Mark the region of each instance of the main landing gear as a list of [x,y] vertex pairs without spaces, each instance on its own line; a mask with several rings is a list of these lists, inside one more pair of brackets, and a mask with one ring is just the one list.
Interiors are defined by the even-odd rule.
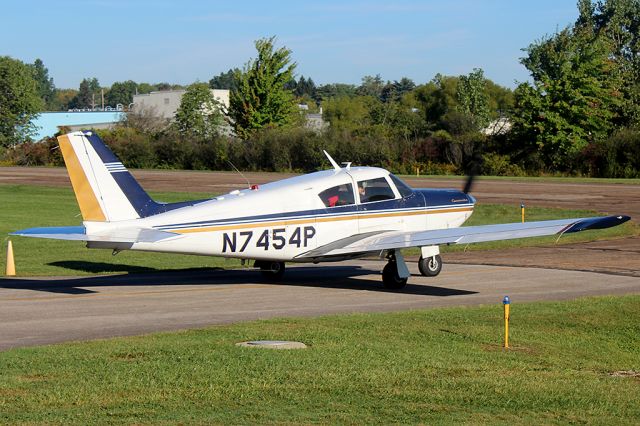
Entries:
[[271,280],[279,279],[282,278],[285,272],[285,263],[276,261],[255,261],[254,266],[260,268],[262,274],[264,278]]
[[[405,287],[410,274],[400,251],[390,251],[387,255],[388,262],[383,269],[382,274],[383,284],[385,288],[392,290],[399,290]],[[429,249],[431,250],[427,257],[421,256],[418,265],[420,271],[423,276],[430,277],[438,276],[442,268],[442,260],[439,254],[433,254],[433,249]]]
[[383,284],[385,288],[392,290],[398,290],[404,288],[410,275],[402,254],[398,251],[390,251],[387,256],[388,262],[383,269],[382,274]]

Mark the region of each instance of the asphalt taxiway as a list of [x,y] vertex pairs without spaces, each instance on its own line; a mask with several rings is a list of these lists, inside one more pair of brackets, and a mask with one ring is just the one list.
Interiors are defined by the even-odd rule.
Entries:
[[288,316],[314,316],[333,313],[376,312],[464,305],[493,304],[499,305],[504,295],[510,295],[515,311],[518,303],[541,300],[563,300],[592,295],[640,293],[640,278],[626,275],[521,267],[446,264],[441,275],[435,278],[426,278],[419,275],[414,261],[409,265],[413,275],[404,291],[387,291],[382,287],[380,273],[384,263],[380,261],[359,260],[330,265],[291,265],[280,283],[269,283],[262,280],[259,272],[252,269],[168,272],[163,273],[81,277],[0,279],[0,350],[18,347],[183,329],[241,321]]

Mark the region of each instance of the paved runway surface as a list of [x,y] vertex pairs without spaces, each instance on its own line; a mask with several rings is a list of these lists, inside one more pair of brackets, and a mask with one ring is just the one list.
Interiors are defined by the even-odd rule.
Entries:
[[640,279],[636,277],[586,272],[474,265],[447,265],[438,278],[425,278],[418,275],[415,263],[410,265],[413,274],[404,292],[392,292],[383,290],[379,273],[384,263],[375,261],[352,261],[334,265],[290,266],[281,284],[267,284],[261,280],[259,272],[252,270],[179,272],[173,273],[46,279],[0,279],[0,350],[58,342],[141,334],[155,331],[183,329],[237,321],[285,316],[310,316],[323,314],[374,311],[387,311],[460,305],[499,304],[505,293],[512,297],[515,311],[518,303],[537,300],[562,300],[588,295],[640,293]]
[[[444,254],[445,269],[439,277],[428,279],[414,274],[404,292],[398,293],[383,291],[379,274],[384,263],[367,261],[347,262],[334,265],[291,267],[282,284],[265,284],[254,270],[167,273],[54,279],[0,279],[0,350],[15,347],[179,329],[278,316],[307,316],[342,312],[385,311],[500,302],[505,293],[514,299],[514,307],[522,301],[567,299],[588,295],[640,293],[640,236],[627,239],[561,246]],[[540,182],[479,179],[473,192],[480,202],[513,204],[516,208],[522,200],[528,205],[592,209],[604,213],[629,214],[636,220],[640,217],[640,186],[605,183]],[[199,191],[214,194],[245,186],[246,182],[237,173],[151,170],[135,170],[134,174],[146,189],[160,191]],[[0,167],[0,184],[37,184],[69,187],[70,183],[64,168]],[[464,180],[408,178],[409,183],[417,187],[461,187]],[[245,173],[252,183],[262,183],[290,176],[285,174],[263,173]],[[414,262],[409,266],[418,274]],[[500,265],[525,266],[517,268]]]

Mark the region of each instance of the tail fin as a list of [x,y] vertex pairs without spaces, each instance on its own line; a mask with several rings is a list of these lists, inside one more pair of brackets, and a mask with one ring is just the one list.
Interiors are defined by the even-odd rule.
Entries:
[[79,206],[84,221],[101,221],[106,222],[135,219],[152,215],[160,212],[161,205],[152,200],[135,179],[112,152],[95,133],[88,131],[82,131],[59,136],[58,140]]

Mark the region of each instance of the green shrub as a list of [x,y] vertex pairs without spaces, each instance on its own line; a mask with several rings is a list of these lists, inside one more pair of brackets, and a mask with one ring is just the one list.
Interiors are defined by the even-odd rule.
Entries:
[[180,139],[174,134],[164,134],[152,143],[156,161],[156,167],[168,169],[193,169],[194,159],[194,143],[188,139]]
[[495,153],[486,153],[482,155],[483,162],[482,163],[482,174],[496,176],[524,176],[525,172],[517,165],[510,163],[510,157],[506,155],[502,155]]
[[588,175],[596,177],[619,178],[635,178],[640,177],[640,130],[624,129],[615,133],[605,140],[590,144],[582,151],[578,159],[582,173]]
[[60,166],[64,164],[57,142],[56,138],[49,138],[40,142],[33,142],[29,141],[18,144],[6,149],[3,153],[2,158],[4,163],[8,165],[29,166]]
[[153,168],[156,164],[156,160],[151,141],[151,136],[145,133],[140,132],[131,127],[126,127],[118,126],[111,130],[99,130],[98,133],[104,141],[126,166],[132,168]]
[[[510,136],[487,137],[477,132],[472,132],[454,136],[444,130],[438,130],[427,136],[410,136],[389,130],[388,126],[377,124],[352,128],[330,127],[322,133],[301,127],[267,128],[254,132],[249,140],[244,141],[233,137],[220,135],[204,138],[188,137],[169,127],[155,127],[153,131],[126,122],[111,129],[97,132],[127,167],[214,170],[233,170],[232,164],[244,171],[310,172],[331,167],[322,151],[326,150],[338,163],[350,162],[354,165],[382,167],[399,174],[416,174],[448,175],[469,173],[473,165],[480,163],[479,157],[482,152],[482,166],[478,173],[502,176],[522,176],[526,174],[555,173],[554,169],[542,163],[537,153],[517,149],[518,142]],[[624,129],[603,140],[592,143],[575,156],[564,169],[587,176],[625,178],[640,177],[640,130]],[[0,151],[0,165],[64,165],[55,138],[51,138],[39,143],[26,142]]]

